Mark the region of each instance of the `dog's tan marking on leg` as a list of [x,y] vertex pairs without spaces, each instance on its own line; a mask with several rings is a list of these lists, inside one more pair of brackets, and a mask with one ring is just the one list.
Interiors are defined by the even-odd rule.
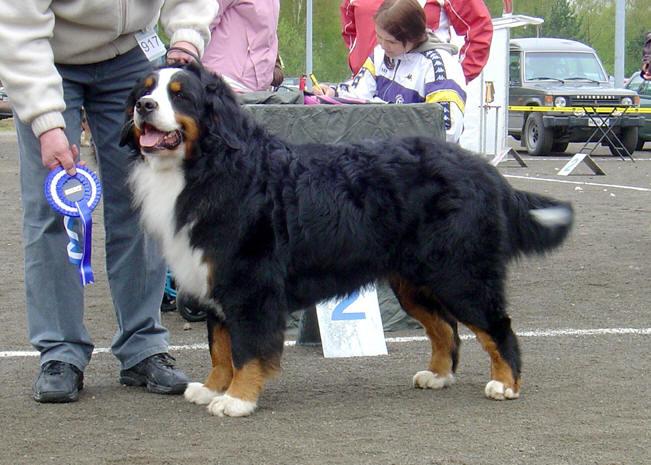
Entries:
[[421,324],[425,330],[431,344],[432,352],[428,371],[417,372],[413,379],[413,383],[415,387],[436,389],[448,386],[454,382],[452,353],[456,348],[454,331],[450,324],[437,314],[430,311],[415,301],[416,289],[402,279],[393,279],[391,283],[404,310]]
[[519,398],[520,384],[520,379],[515,377],[510,365],[506,362],[500,353],[496,343],[488,333],[469,324],[468,328],[474,332],[477,338],[484,349],[489,355],[491,360],[491,380],[486,386],[485,393],[487,397],[498,400],[511,399]]
[[257,400],[262,391],[267,379],[277,372],[277,364],[265,362],[257,358],[246,363],[242,368],[234,370],[233,379],[230,386],[224,395],[216,398],[209,404],[208,410],[211,414],[219,416],[228,416],[237,417],[250,415],[255,409],[257,405]]
[[227,391],[228,395],[247,401],[256,402],[265,385],[266,381],[277,372],[277,366],[255,359],[246,364],[240,369],[235,369],[232,383]]
[[232,382],[233,376],[233,372],[230,335],[224,326],[217,326],[212,330],[210,352],[212,364],[212,369],[207,378],[204,384],[207,388],[222,393],[226,391]]
[[210,404],[217,397],[222,396],[224,392],[228,389],[233,377],[233,372],[230,335],[225,327],[221,325],[215,325],[212,329],[209,339],[212,368],[204,383],[193,382],[189,383],[184,393],[185,399],[195,404],[204,405]]

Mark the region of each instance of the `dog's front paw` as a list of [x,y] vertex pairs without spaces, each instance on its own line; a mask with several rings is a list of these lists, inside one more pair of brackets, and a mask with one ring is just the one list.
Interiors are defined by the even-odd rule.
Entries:
[[223,416],[238,417],[250,415],[256,409],[257,403],[243,400],[225,394],[215,398],[211,401],[207,408],[212,415],[223,417]]
[[506,387],[504,383],[494,380],[489,381],[485,388],[485,393],[486,397],[496,400],[515,399],[519,398],[519,393],[510,387]]
[[445,376],[439,375],[428,370],[420,371],[413,376],[413,386],[417,388],[426,389],[440,389],[448,386],[454,383],[455,379],[453,374],[449,374]]
[[210,403],[214,398],[220,395],[220,393],[207,388],[201,383],[197,382],[190,382],[187,386],[184,392],[184,398],[189,401],[196,404],[201,405],[206,405]]

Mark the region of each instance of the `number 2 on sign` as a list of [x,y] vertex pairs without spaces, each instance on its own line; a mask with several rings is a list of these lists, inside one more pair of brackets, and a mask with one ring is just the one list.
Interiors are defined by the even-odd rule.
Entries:
[[345,311],[359,296],[359,291],[354,292],[341,301],[339,303],[334,309],[331,316],[332,321],[353,320],[361,320],[366,319],[366,314],[363,312],[350,312],[346,313]]

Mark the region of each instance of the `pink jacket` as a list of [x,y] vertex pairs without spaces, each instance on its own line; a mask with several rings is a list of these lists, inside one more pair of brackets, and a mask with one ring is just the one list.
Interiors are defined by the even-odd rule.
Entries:
[[[449,41],[449,27],[452,26],[457,34],[464,37],[464,44],[460,51],[462,66],[467,83],[478,76],[488,59],[493,31],[491,16],[483,0],[421,0],[420,3],[424,3],[427,25],[440,39]],[[355,75],[376,45],[375,29],[373,17],[383,0],[342,0],[340,7],[343,39],[349,49],[349,67]]]
[[252,91],[267,90],[271,83],[278,50],[277,29],[280,5],[278,0],[218,0],[219,10],[211,25],[211,39],[205,49],[202,62],[209,70],[222,74],[242,84]]

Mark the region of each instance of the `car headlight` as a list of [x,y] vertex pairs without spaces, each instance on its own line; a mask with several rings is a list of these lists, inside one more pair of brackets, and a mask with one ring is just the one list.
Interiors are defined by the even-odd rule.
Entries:
[[623,99],[622,97],[621,103],[624,105],[632,105],[633,103],[633,99],[630,97],[624,97]]
[[554,99],[554,106],[559,107],[565,107],[567,103],[565,97],[559,96]]

